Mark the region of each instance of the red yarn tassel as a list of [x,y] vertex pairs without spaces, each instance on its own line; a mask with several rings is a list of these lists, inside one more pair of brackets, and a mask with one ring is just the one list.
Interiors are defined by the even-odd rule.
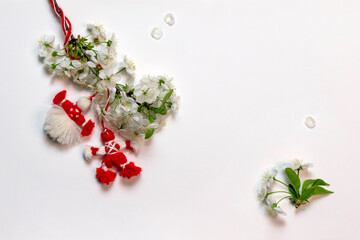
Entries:
[[101,167],[96,169],[96,177],[100,183],[106,183],[104,184],[108,185],[112,182],[113,182],[116,177],[116,173],[110,170],[105,170]]
[[130,179],[131,177],[136,176],[140,174],[142,169],[140,167],[134,166],[136,165],[132,162],[131,162],[128,164],[121,170],[119,175],[122,177]]
[[65,90],[64,90],[60,92],[56,94],[56,95],[53,99],[53,103],[55,104],[59,104],[65,99],[67,91]]
[[90,120],[83,126],[81,134],[83,136],[89,136],[92,132],[93,128],[94,130],[95,123],[91,120]]

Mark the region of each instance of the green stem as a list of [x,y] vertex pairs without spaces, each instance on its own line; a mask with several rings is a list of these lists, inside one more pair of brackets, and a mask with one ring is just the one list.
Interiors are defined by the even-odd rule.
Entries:
[[282,198],[275,204],[278,205],[282,200],[293,197],[291,196],[287,196]]
[[111,77],[121,72],[126,69],[124,66],[123,68],[119,70],[119,71],[115,73],[110,76]]
[[96,72],[90,67],[89,68],[94,75],[97,76]]
[[82,38],[88,39],[87,38],[92,35],[92,33],[89,34]]
[[124,67],[116,73],[114,74],[117,74],[121,72],[127,68]]
[[114,99],[110,104],[110,106],[117,100],[116,96]]
[[48,44],[44,44],[44,46],[48,48],[54,49],[56,49]]
[[70,55],[69,54],[68,52],[67,54],[61,55],[55,55],[58,57],[62,57]]
[[267,193],[265,198],[266,198],[270,195],[276,193],[285,193],[292,194],[290,192],[286,191],[274,191],[276,192]]
[[273,179],[278,182],[286,186],[287,187],[289,186],[283,182],[279,180],[274,177]]

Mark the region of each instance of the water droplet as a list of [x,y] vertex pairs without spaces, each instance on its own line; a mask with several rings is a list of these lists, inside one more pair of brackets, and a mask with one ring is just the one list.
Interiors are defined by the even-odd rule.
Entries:
[[171,26],[175,23],[175,19],[173,14],[171,13],[167,13],[169,14],[165,15],[164,19],[165,23],[169,25],[170,26]]
[[154,39],[159,40],[162,38],[163,34],[163,32],[161,28],[157,27],[153,28],[153,29],[151,33],[151,35]]
[[311,129],[315,127],[316,125],[316,123],[314,119],[310,116],[309,116],[307,117],[306,117],[305,121],[305,125],[309,128]]

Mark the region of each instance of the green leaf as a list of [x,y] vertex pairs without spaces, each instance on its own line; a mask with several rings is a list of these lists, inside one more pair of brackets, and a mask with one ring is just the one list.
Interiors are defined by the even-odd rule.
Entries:
[[128,92],[129,88],[129,85],[127,84],[123,86],[123,90],[126,92]]
[[171,89],[165,96],[163,99],[161,104],[160,107],[156,108],[151,108],[151,110],[155,113],[161,114],[162,115],[166,115],[167,113],[167,109],[165,105],[167,100],[170,98],[173,92],[173,89]]
[[150,138],[153,134],[155,129],[153,128],[149,128],[151,129],[147,129],[145,135],[145,139],[146,139]]
[[162,106],[165,105],[166,101],[170,98],[174,90],[172,89],[167,93],[162,101]]
[[307,188],[312,186],[315,180],[311,179],[307,179],[309,180],[305,180],[302,185],[302,191],[303,193],[306,189]]
[[151,123],[155,122],[154,121],[154,117],[151,115],[149,115],[148,119],[150,122]]
[[309,187],[305,189],[302,193],[300,197],[300,200],[306,201],[308,199],[313,195],[314,189],[313,187]]
[[152,110],[156,113],[163,115],[166,115],[167,114],[167,110],[165,106],[162,106],[158,108],[152,108]]
[[294,200],[298,198],[297,193],[293,185],[291,184],[289,184],[288,187],[289,191],[291,195]]
[[162,79],[160,79],[159,82],[159,86],[160,86],[166,82]]
[[323,180],[321,179],[316,179],[314,183],[313,182],[313,186],[328,186],[330,185]]
[[305,181],[304,182],[302,186],[302,192],[303,192],[308,188],[315,186],[328,186],[330,185],[323,180],[321,179],[309,179]]
[[308,200],[311,196],[325,194],[329,194],[334,192],[325,189],[319,186],[309,186],[311,187],[307,187],[303,192],[300,197],[300,199],[304,201]]
[[314,188],[313,195],[329,194],[334,192],[325,189],[319,186],[314,186],[316,187],[312,187]]
[[299,193],[300,185],[300,180],[297,174],[290,168],[286,168],[285,171],[286,174],[290,181],[294,187],[296,191],[296,193]]

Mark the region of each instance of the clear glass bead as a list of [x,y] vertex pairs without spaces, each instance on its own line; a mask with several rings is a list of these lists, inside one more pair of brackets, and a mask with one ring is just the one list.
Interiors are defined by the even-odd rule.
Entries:
[[171,26],[175,23],[175,19],[173,14],[171,13],[167,13],[169,14],[165,15],[164,19],[165,23],[169,25],[170,26]]
[[163,34],[163,32],[161,28],[157,27],[155,27],[151,32],[152,39],[153,38],[157,40],[160,40],[162,38]]
[[314,119],[310,116],[306,117],[305,121],[305,125],[309,128],[311,129],[316,127],[316,123]]

